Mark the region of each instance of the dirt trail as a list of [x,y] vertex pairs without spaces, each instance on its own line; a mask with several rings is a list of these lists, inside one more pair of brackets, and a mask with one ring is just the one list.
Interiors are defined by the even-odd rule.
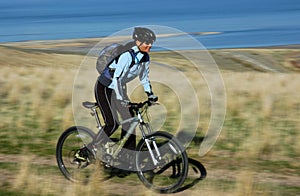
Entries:
[[[300,176],[293,172],[289,174],[280,174],[264,172],[249,172],[248,175],[254,182],[259,183],[265,183],[277,185],[289,186],[294,187],[298,187],[300,183]],[[18,155],[0,154],[0,163],[20,163],[25,160],[30,160],[30,165],[49,166],[56,166],[56,161],[55,157],[40,157],[30,156],[29,158],[23,155]],[[210,169],[210,165],[208,161],[204,167],[206,168],[207,174],[206,178],[203,180],[220,180],[231,181],[233,182],[237,180],[239,175],[242,171],[235,171],[223,169]],[[11,172],[0,168],[1,172],[0,175],[0,179],[3,183],[4,181],[13,182],[14,175]],[[120,189],[120,183],[110,183],[110,180],[106,180],[108,181],[104,182],[107,186],[107,188],[113,190]],[[122,186],[126,186],[127,193],[131,188],[132,190],[136,189],[136,186],[133,186],[125,184]],[[63,183],[68,182],[62,175],[60,176],[55,176]],[[182,194],[191,191],[187,189]],[[138,186],[146,190],[141,184]],[[179,192],[178,195],[182,195]],[[194,186],[197,187],[197,184]],[[199,183],[201,184],[201,180]],[[126,182],[130,184],[130,182]]]

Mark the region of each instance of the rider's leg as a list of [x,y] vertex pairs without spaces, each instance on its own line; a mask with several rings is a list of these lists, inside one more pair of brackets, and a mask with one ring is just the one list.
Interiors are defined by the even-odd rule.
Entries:
[[102,115],[104,120],[104,124],[105,124],[103,128],[96,136],[94,140],[95,142],[99,142],[100,140],[104,139],[108,140],[108,137],[112,135],[119,125],[118,126],[116,111],[113,109],[112,104],[112,98],[113,90],[109,88],[104,86],[98,81],[97,80],[95,87],[95,97],[100,109]]
[[[133,164],[134,158],[133,160],[134,155],[134,151],[136,147],[136,138],[135,131],[133,131],[133,132],[125,143],[123,148],[119,154],[119,157],[121,157],[122,163],[119,168],[128,171],[132,171],[133,169]],[[133,117],[133,115],[130,111],[128,107],[126,107],[122,106],[121,102],[116,99],[114,93],[113,94],[113,100],[114,100],[112,104],[114,110],[118,112],[123,120],[129,119],[129,118]],[[131,123],[124,123],[126,124],[122,124],[121,139],[126,135],[128,130],[129,130]],[[127,96],[126,87],[124,88],[123,86],[123,96],[128,100],[130,99]]]
[[[122,106],[120,102],[116,101],[116,103],[114,104],[120,115],[123,120],[129,119],[129,118],[133,117],[133,114],[130,113],[129,108]],[[124,148],[131,150],[135,150],[136,144],[136,138],[135,129],[132,134],[129,137],[124,146]],[[121,138],[121,139],[126,135],[128,130],[129,130],[131,124],[130,123],[126,123],[122,125]]]
[[[134,158],[136,146],[136,138],[135,129],[132,134],[129,135],[129,137],[125,143],[122,150],[121,149],[120,155],[122,162],[119,168],[127,172],[134,171]],[[131,115],[128,108],[121,106],[119,108],[118,106],[118,111],[123,120],[131,118],[134,115]],[[124,123],[126,124],[122,124],[121,139],[126,135],[128,130],[129,130],[131,124],[129,123]],[[124,174],[127,175],[127,174],[128,173]]]

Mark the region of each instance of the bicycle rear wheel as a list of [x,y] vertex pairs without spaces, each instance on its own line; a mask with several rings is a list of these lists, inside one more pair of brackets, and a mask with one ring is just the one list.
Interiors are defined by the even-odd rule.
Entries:
[[[72,181],[79,182],[85,182],[92,175],[95,170],[95,166],[90,164],[94,157],[90,154],[85,151],[83,151],[86,145],[92,141],[95,134],[90,129],[83,127],[78,126],[74,126],[67,129],[60,137],[57,144],[56,151],[56,157],[58,166],[61,171],[66,178]],[[80,154],[82,156],[77,156]]]
[[[155,132],[140,141],[137,147],[136,162],[136,166],[137,174],[139,178],[143,183],[147,187],[161,193],[171,193],[177,190],[184,182],[187,176],[188,170],[188,159],[187,154],[183,148],[179,141],[170,134],[165,132]],[[150,145],[151,151],[154,155],[158,162],[157,164],[154,164],[148,147],[147,146],[146,140],[148,140]],[[158,156],[155,150],[155,143],[159,150],[161,158],[162,159],[158,160]]]

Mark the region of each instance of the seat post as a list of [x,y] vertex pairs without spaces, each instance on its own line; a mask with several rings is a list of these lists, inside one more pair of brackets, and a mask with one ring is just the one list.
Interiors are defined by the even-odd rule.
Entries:
[[91,107],[92,113],[92,114],[95,118],[97,124],[97,128],[100,130],[102,127],[101,123],[98,113],[99,112],[95,109],[98,107],[93,107],[92,109]]

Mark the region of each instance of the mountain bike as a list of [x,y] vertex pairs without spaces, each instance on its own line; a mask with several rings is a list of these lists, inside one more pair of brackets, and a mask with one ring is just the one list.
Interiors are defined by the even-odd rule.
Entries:
[[[64,131],[58,140],[56,151],[56,157],[58,166],[60,170],[67,179],[77,182],[85,182],[88,178],[92,176],[98,163],[104,168],[116,168],[121,167],[122,162],[132,162],[132,170],[138,177],[146,187],[161,193],[170,193],[176,191],[184,182],[187,176],[188,170],[188,157],[186,151],[179,141],[174,136],[169,133],[161,131],[154,132],[150,125],[147,113],[149,107],[158,104],[147,101],[139,103],[134,103],[130,104],[130,110],[134,113],[133,117],[120,122],[121,125],[125,123],[130,123],[130,127],[125,136],[121,139],[112,138],[107,142],[100,145],[91,145],[96,134],[88,128],[80,126],[73,126]],[[137,127],[139,128],[141,137],[137,145],[136,149],[131,157],[126,157],[126,153],[122,153],[124,144]],[[98,130],[100,133],[103,127],[100,120],[99,113],[99,106],[93,102],[83,102],[82,105],[86,108],[91,110],[91,115],[95,117]]]

